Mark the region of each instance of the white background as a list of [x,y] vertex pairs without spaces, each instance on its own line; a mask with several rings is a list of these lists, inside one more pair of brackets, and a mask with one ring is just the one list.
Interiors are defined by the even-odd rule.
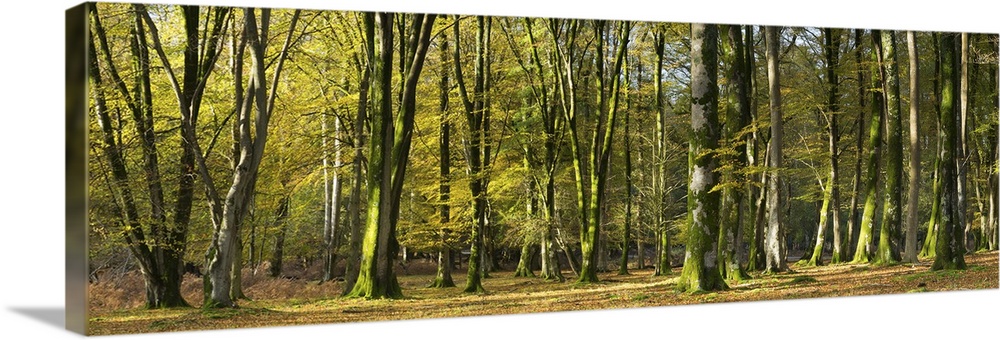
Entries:
[[[699,338],[869,338],[879,335],[901,338],[995,338],[1000,290],[981,291],[706,305],[608,311],[552,313],[506,316],[308,326],[259,329],[119,336],[115,339],[210,339],[215,337],[325,339],[372,336],[404,339],[443,338],[493,339],[517,337],[635,338],[646,334],[658,338],[692,337]],[[77,337],[62,329],[61,319],[33,317],[38,311],[51,316],[64,305],[64,53],[64,10],[78,3],[71,1],[16,0],[5,4],[0,16],[0,164],[0,258],[8,261],[0,265],[0,322],[5,339],[27,338],[56,339]],[[618,18],[644,20],[965,31],[1000,32],[994,6],[967,0],[940,0],[934,5],[916,5],[912,9],[870,0],[848,0],[817,2],[789,1],[692,1],[680,4],[626,0],[604,1],[441,1],[354,1],[196,0],[200,4],[216,4],[336,9],[390,9],[404,11],[516,15]]]

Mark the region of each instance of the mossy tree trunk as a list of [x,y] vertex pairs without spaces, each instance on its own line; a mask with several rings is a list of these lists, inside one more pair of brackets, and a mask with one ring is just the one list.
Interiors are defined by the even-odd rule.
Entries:
[[826,111],[828,146],[830,165],[830,173],[825,190],[823,208],[821,208],[820,223],[817,234],[817,241],[810,259],[808,263],[821,266],[823,253],[826,222],[828,215],[832,215],[833,246],[831,262],[838,263],[846,260],[843,244],[844,235],[840,225],[839,192],[839,146],[839,127],[838,123],[839,109],[839,78],[837,71],[839,64],[839,53],[841,38],[841,31],[837,29],[827,28],[823,30],[827,81],[827,96]]
[[[627,21],[620,22],[611,74],[605,75],[605,46],[607,21],[599,20],[594,22],[595,59],[597,98],[597,116],[596,127],[588,150],[583,149],[580,140],[581,129],[577,110],[578,102],[576,81],[578,76],[574,70],[574,63],[579,56],[575,51],[575,44],[579,29],[579,20],[549,19],[549,27],[555,46],[557,80],[565,119],[568,129],[573,158],[573,167],[576,184],[576,199],[580,222],[581,261],[578,279],[579,283],[597,283],[597,248],[602,218],[604,196],[610,160],[621,82],[621,70],[631,32],[631,23]],[[611,77],[611,85],[607,86],[607,76]],[[589,157],[585,159],[584,151],[589,151]]]
[[465,83],[461,64],[460,43],[461,39],[459,18],[456,16],[456,23],[452,26],[456,46],[454,50],[455,78],[462,101],[470,139],[466,146],[465,154],[470,178],[470,189],[473,199],[473,217],[474,221],[470,238],[470,254],[465,292],[474,293],[484,292],[482,284],[484,260],[483,253],[485,246],[483,241],[488,221],[487,198],[488,183],[484,175],[485,168],[489,166],[488,132],[489,116],[490,112],[485,99],[489,90],[486,71],[487,55],[490,48],[489,38],[492,19],[481,16],[476,16],[476,34],[473,90],[470,94]]
[[430,42],[430,36],[436,16],[415,14],[410,21],[409,36],[406,42],[408,53],[402,62],[407,63],[398,114],[393,114],[391,83],[393,44],[393,24],[395,13],[376,13],[378,32],[379,48],[374,58],[371,98],[373,104],[371,118],[371,138],[368,161],[368,206],[366,226],[362,246],[362,258],[357,281],[347,296],[369,298],[399,298],[402,293],[395,275],[393,266],[398,253],[399,245],[394,234],[399,215],[399,202],[408,161],[415,115],[416,87]]
[[718,62],[718,29],[716,25],[692,24],[691,29],[691,125],[692,129],[689,152],[690,176],[688,192],[688,218],[689,226],[684,265],[677,284],[677,290],[689,292],[722,290],[728,288],[718,268],[719,192],[712,190],[718,181],[715,173],[719,163],[714,154],[718,144],[719,134],[717,66]]
[[782,272],[787,270],[783,215],[780,210],[784,205],[781,193],[782,183],[782,177],[779,172],[782,165],[782,149],[783,127],[780,87],[779,47],[780,43],[780,27],[768,26],[765,29],[765,36],[769,89],[771,128],[768,169],[769,173],[767,202],[768,222],[764,244],[765,266],[765,272]]
[[904,261],[912,263],[918,263],[917,249],[918,211],[920,179],[920,164],[921,154],[919,140],[919,101],[920,97],[919,86],[919,56],[916,45],[916,34],[912,31],[907,31],[907,42],[909,61],[909,140],[910,154],[908,172],[909,170],[909,183],[907,201],[905,253]]
[[894,31],[882,31],[879,37],[873,35],[873,39],[880,39],[876,43],[876,49],[879,50],[878,57],[882,91],[885,102],[885,142],[886,147],[885,168],[885,183],[883,209],[879,240],[874,262],[882,264],[900,262],[902,215],[902,141],[901,134],[902,124],[899,95],[898,62],[896,54],[896,40]]
[[[885,117],[884,113],[885,105],[881,82],[881,73],[878,69],[878,61],[879,47],[872,48],[872,55],[875,67],[871,73],[872,83],[871,97],[872,101],[871,106],[872,115],[869,126],[868,151],[863,182],[865,190],[865,201],[859,231],[858,242],[854,252],[853,263],[867,263],[872,261],[874,249],[874,229],[877,200],[877,186],[880,169],[880,164],[882,144],[882,123]],[[880,31],[872,30],[872,41],[880,46]]]
[[726,27],[727,39],[723,39],[725,57],[731,66],[727,73],[732,85],[727,98],[730,103],[726,112],[722,139],[725,143],[726,152],[720,153],[720,162],[729,166],[724,167],[721,180],[725,185],[722,192],[722,207],[733,207],[721,213],[718,246],[718,267],[725,280],[738,281],[748,278],[739,261],[739,251],[742,247],[741,240],[741,232],[747,215],[746,210],[747,206],[742,184],[745,180],[741,172],[747,165],[746,145],[740,135],[749,123],[750,109],[748,74],[745,62],[742,30],[739,25],[730,25]]
[[942,142],[939,153],[941,170],[940,175],[941,181],[939,217],[935,258],[931,270],[950,269],[965,269],[964,252],[963,226],[959,217],[957,183],[957,153],[960,152],[958,122],[959,99],[956,95],[959,91],[959,62],[956,54],[960,53],[958,38],[955,33],[942,33],[940,41],[941,74],[940,121],[941,128],[939,134]]
[[358,62],[360,77],[359,95],[354,125],[354,133],[353,140],[354,154],[352,168],[353,175],[348,212],[350,219],[350,237],[348,243],[348,253],[345,268],[345,283],[342,295],[348,294],[357,281],[360,269],[362,241],[363,237],[361,215],[366,212],[362,210],[362,189],[364,185],[364,157],[363,152],[366,138],[365,133],[367,129],[369,97],[371,86],[371,79],[375,61],[375,15],[371,12],[367,12],[362,15],[364,34],[364,60]]

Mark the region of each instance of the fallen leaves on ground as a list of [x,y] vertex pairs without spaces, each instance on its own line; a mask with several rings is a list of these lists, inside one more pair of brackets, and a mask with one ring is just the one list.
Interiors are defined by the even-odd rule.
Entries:
[[[433,281],[434,275],[400,275],[399,280],[406,298],[393,300],[372,300],[340,298],[342,281],[319,284],[315,281],[279,279],[257,279],[244,290],[253,301],[239,301],[241,308],[204,310],[195,307],[149,310],[138,308],[112,309],[100,301],[91,301],[89,333],[94,335],[309,324],[527,313],[576,310],[610,309],[709,303],[947,291],[998,288],[998,253],[994,251],[967,255],[967,270],[930,271],[930,261],[894,265],[842,264],[812,267],[791,265],[791,272],[770,275],[756,274],[752,279],[729,283],[730,290],[695,294],[681,293],[674,290],[678,267],[670,275],[653,277],[650,270],[631,270],[631,275],[601,274],[599,283],[579,285],[569,276],[566,282],[547,281],[537,278],[514,278],[512,272],[495,272],[483,280],[484,294],[463,294],[464,272],[455,272],[455,288],[426,288]],[[91,285],[91,297],[112,296],[95,293],[110,286]],[[185,296],[190,303],[201,301],[191,289],[185,289]],[[200,286],[200,280],[187,278],[184,286]],[[135,287],[117,287],[124,290],[135,290]]]

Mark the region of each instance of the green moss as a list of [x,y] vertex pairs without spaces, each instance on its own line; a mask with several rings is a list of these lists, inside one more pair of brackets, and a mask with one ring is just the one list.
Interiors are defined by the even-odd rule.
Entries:
[[789,283],[791,284],[810,283],[815,283],[819,281],[810,276],[797,276],[792,279]]

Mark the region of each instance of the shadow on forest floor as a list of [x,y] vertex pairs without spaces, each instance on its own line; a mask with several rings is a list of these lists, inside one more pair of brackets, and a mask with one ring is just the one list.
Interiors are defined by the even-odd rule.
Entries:
[[[652,276],[652,270],[630,270],[632,275],[620,276],[615,272],[601,273],[599,284],[577,285],[571,276],[564,282],[547,281],[537,278],[515,278],[510,271],[496,272],[482,282],[487,293],[467,294],[462,292],[465,278],[461,273],[454,273],[456,288],[427,288],[434,275],[400,275],[399,280],[406,298],[397,300],[369,300],[340,298],[340,284],[318,284],[314,281],[258,278],[246,284],[245,291],[254,301],[241,301],[241,309],[205,311],[195,308],[144,310],[140,308],[108,308],[99,301],[91,301],[91,334],[115,334],[243,327],[260,327],[284,325],[390,320],[582,310],[610,309],[691,304],[908,293],[998,288],[998,252],[969,254],[966,258],[968,270],[930,272],[927,258],[922,263],[885,266],[842,264],[809,267],[790,264],[792,272],[766,275],[751,273],[754,278],[740,282],[730,282],[730,290],[700,294],[678,293],[674,288],[679,269],[666,276]],[[18,312],[42,319],[54,317],[55,311],[25,309]],[[201,282],[186,279],[185,285],[197,285]],[[103,287],[91,285],[92,292]],[[118,289],[129,289],[120,284]]]

